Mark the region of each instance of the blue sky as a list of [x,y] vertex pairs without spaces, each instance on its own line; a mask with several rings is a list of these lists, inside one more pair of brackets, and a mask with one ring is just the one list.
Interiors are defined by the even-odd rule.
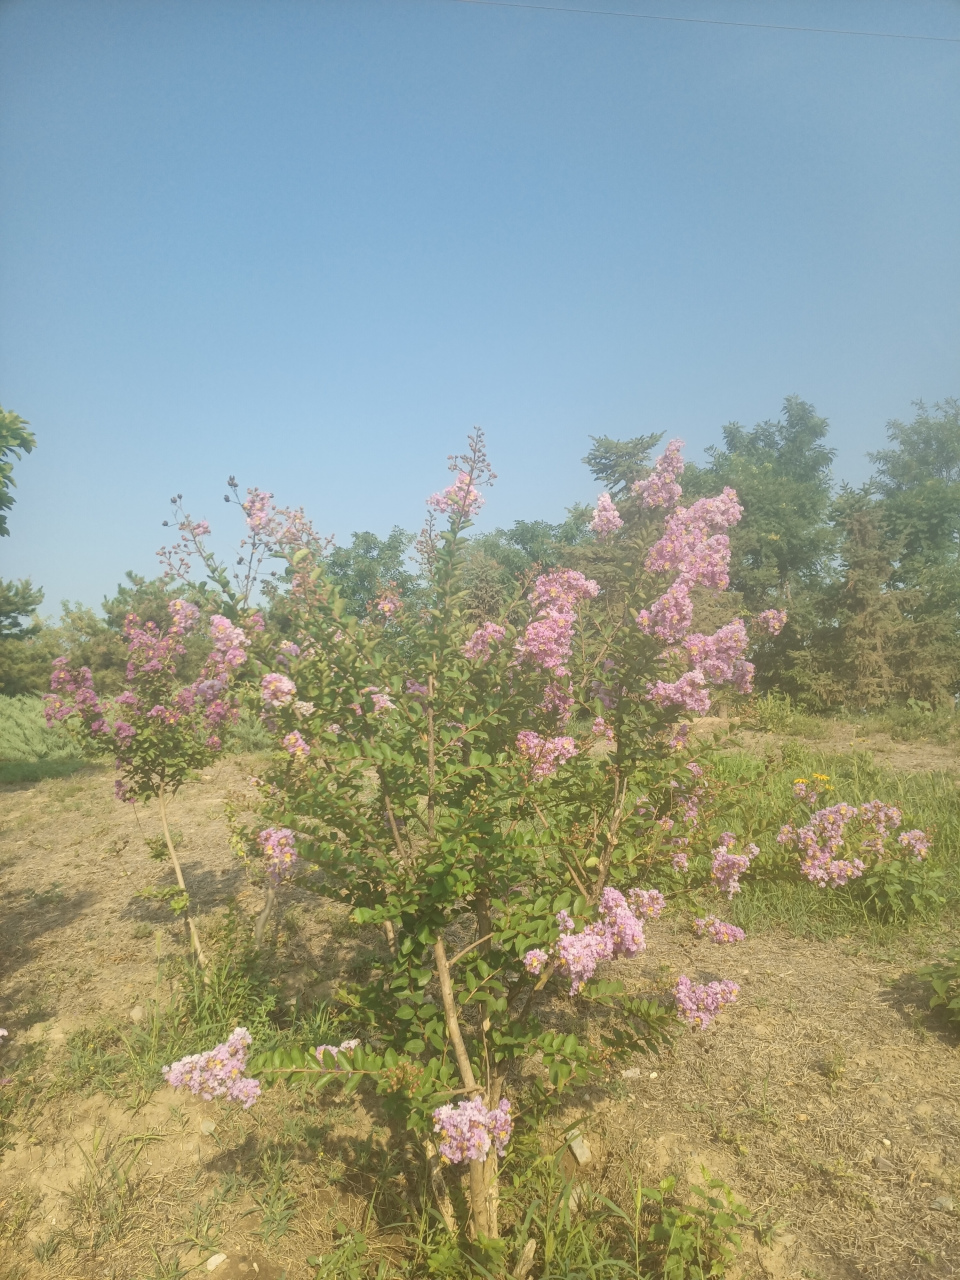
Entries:
[[[726,423],[776,417],[785,395],[798,392],[832,421],[840,475],[861,480],[888,418],[910,416],[912,401],[960,394],[960,45],[662,22],[422,0],[5,0],[0,10],[0,403],[32,421],[39,449],[17,468],[18,500],[0,550],[0,575],[43,584],[51,613],[63,597],[95,603],[130,569],[152,574],[171,493],[227,534],[231,523],[221,498],[228,473],[305,507],[323,532],[420,526],[425,496],[445,483],[445,460],[475,423],[484,426],[499,481],[487,500],[485,527],[525,518],[561,519],[566,505],[596,496],[581,459],[591,433],[627,436],[658,429],[685,439],[694,458]],[[949,0],[649,0],[651,13],[960,37],[960,6]]]

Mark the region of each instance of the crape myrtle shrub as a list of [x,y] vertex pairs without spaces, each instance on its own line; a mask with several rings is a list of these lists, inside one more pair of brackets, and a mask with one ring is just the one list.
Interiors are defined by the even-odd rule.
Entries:
[[[749,636],[739,618],[709,636],[692,633],[692,590],[727,588],[728,530],[742,515],[733,490],[679,508],[682,459],[674,441],[647,477],[625,487],[619,508],[609,493],[601,494],[593,519],[592,577],[568,568],[539,574],[515,585],[496,616],[478,624],[469,607],[467,533],[490,473],[479,434],[466,455],[452,460],[455,482],[429,500],[431,515],[419,541],[422,582],[412,599],[390,583],[363,620],[350,614],[320,544],[299,513],[278,511],[255,489],[243,504],[248,526],[287,565],[285,603],[292,639],[251,636],[262,718],[275,736],[278,751],[261,779],[262,830],[248,833],[277,882],[292,873],[385,933],[387,959],[365,984],[340,992],[358,1037],[337,1046],[313,1046],[313,1078],[354,1087],[369,1078],[434,1156],[469,1165],[473,1232],[497,1235],[497,1161],[513,1131],[520,1062],[540,1054],[545,1070],[533,1083],[532,1107],[625,1054],[655,1044],[667,1034],[667,1010],[628,996],[621,984],[598,972],[605,960],[645,949],[645,920],[661,913],[664,895],[637,882],[655,855],[683,885],[690,841],[662,811],[679,793],[689,829],[695,821],[704,771],[685,748],[685,718],[709,710],[711,690],[724,684],[750,690]],[[170,1079],[204,1093],[256,1097],[230,1066],[237,1054],[222,1046],[172,1069]],[[683,977],[676,994],[678,1011],[691,1025],[703,1025],[737,994],[732,982],[698,986]],[[543,1005],[559,991],[600,1011],[590,1037],[553,1031]],[[207,526],[182,516],[182,543],[205,559]],[[303,1054],[256,1068],[261,1075],[312,1070]],[[738,932],[712,918],[701,923],[717,942],[732,940]],[[771,610],[756,621],[762,635],[779,630],[783,615]],[[718,852],[736,865],[732,835]],[[736,873],[724,863],[719,875],[728,891]]]
[[[520,1113],[532,1119],[569,1084],[587,1080],[630,1052],[657,1047],[680,1023],[702,1028],[737,996],[736,983],[677,980],[673,1010],[629,995],[605,962],[644,951],[648,924],[663,911],[667,894],[706,893],[720,910],[761,856],[752,832],[724,830],[724,794],[711,781],[709,760],[688,743],[690,717],[706,714],[716,689],[751,690],[750,631],[739,617],[708,634],[692,631],[696,591],[718,597],[728,588],[729,532],[743,512],[732,488],[682,507],[680,445],[672,441],[648,474],[600,495],[591,520],[590,575],[568,567],[529,573],[494,617],[479,622],[468,607],[467,532],[491,475],[478,433],[466,455],[452,460],[455,482],[429,499],[431,515],[417,545],[423,571],[415,593],[388,582],[364,617],[352,616],[329,569],[328,549],[300,512],[276,509],[267,493],[230,489],[247,522],[243,567],[232,579],[207,549],[208,526],[178,509],[179,542],[166,553],[172,572],[187,576],[198,557],[232,613],[211,618],[213,669],[179,690],[164,662],[201,619],[189,604],[175,603],[168,635],[130,623],[132,702],[121,728],[83,675],[59,666],[60,691],[51,713],[116,743],[123,794],[165,794],[168,752],[181,781],[196,764],[189,752],[216,749],[206,734],[213,703],[234,715],[233,690],[254,701],[276,747],[260,781],[259,822],[238,836],[264,862],[270,896],[291,875],[384,932],[384,964],[361,986],[341,988],[338,999],[352,1038],[258,1061],[245,1030],[168,1068],[171,1084],[253,1106],[260,1084],[292,1074],[353,1089],[366,1082],[384,1096],[395,1122],[419,1137],[432,1164],[438,1207],[456,1230],[439,1162],[469,1165],[470,1232],[478,1238],[498,1236],[498,1165]],[[889,806],[816,808],[820,795],[800,786],[796,799],[813,812],[766,838],[766,854],[822,890],[843,885],[883,857],[900,818]],[[250,598],[266,562],[285,566],[266,586],[286,621],[284,639],[266,629]],[[734,945],[743,933],[711,912],[693,925],[708,945]],[[784,612],[767,608],[749,623],[754,636],[771,637],[784,626]],[[557,1028],[556,1000],[577,1001],[579,1033]],[[924,833],[910,832],[904,849],[916,859],[927,853]]]

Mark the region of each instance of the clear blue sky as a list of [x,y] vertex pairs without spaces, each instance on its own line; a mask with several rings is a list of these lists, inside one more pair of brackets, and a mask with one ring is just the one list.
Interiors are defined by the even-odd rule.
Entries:
[[[152,574],[170,494],[181,491],[190,510],[226,527],[222,482],[229,473],[307,508],[320,529],[347,541],[352,530],[420,526],[424,497],[445,482],[445,458],[481,423],[500,479],[483,514],[486,527],[520,518],[561,519],[567,504],[596,497],[581,459],[590,433],[626,436],[658,429],[684,438],[695,458],[726,421],[776,417],[785,394],[799,393],[832,420],[839,474],[861,480],[888,418],[909,416],[913,399],[960,395],[960,45],[663,22],[419,0],[5,0],[0,14],[0,403],[32,421],[39,449],[17,468],[18,501],[0,551],[0,573],[42,583],[51,612],[63,596],[95,603],[129,568]],[[626,0],[601,7],[734,20],[960,36],[960,5],[950,0]]]

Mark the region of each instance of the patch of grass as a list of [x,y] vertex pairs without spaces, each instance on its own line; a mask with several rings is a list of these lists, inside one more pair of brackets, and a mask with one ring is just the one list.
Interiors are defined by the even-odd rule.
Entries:
[[81,759],[71,759],[52,759],[36,761],[0,761],[0,785],[13,785],[38,782],[48,779],[65,777],[76,773],[81,770],[92,772],[96,767]]

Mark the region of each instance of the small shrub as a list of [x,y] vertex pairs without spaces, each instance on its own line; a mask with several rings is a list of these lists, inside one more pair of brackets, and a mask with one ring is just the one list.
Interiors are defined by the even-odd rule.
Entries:
[[927,980],[933,989],[933,994],[930,999],[930,1009],[942,1009],[947,1020],[960,1030],[960,948],[947,953],[944,959],[922,968],[918,975]]

